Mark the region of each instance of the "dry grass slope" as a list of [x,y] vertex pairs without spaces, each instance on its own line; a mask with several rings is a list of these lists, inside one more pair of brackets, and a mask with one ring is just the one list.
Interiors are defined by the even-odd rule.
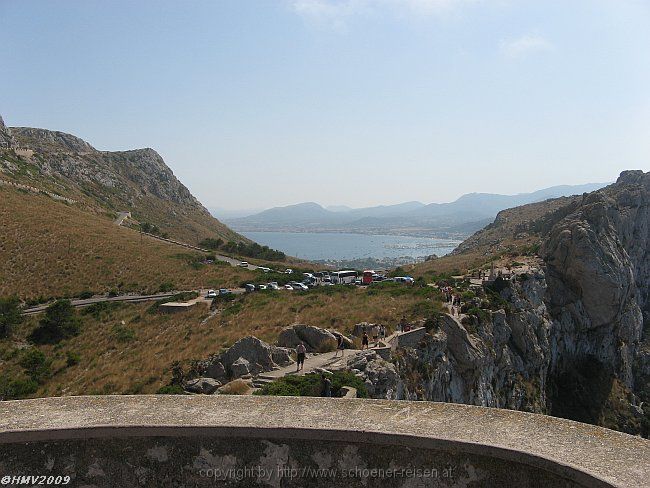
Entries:
[[155,292],[164,284],[171,284],[177,289],[192,289],[202,287],[228,287],[236,285],[252,276],[251,272],[226,265],[197,265],[191,259],[201,255],[183,248],[148,238],[132,230],[116,226],[109,218],[93,215],[44,195],[30,194],[0,186],[0,226],[2,233],[0,240],[0,295],[17,295],[24,300],[45,297],[75,296],[86,291],[104,293],[110,290],[148,292]]
[[[390,331],[403,315],[413,320],[428,318],[440,308],[432,289],[422,289],[414,293],[402,287],[370,294],[367,290],[351,288],[329,292],[294,293],[290,292],[258,293],[242,296],[234,300],[220,304],[215,314],[202,303],[184,312],[169,314],[150,311],[152,303],[104,305],[105,312],[89,313],[93,309],[81,309],[82,326],[80,335],[66,340],[55,346],[37,346],[51,361],[52,376],[45,381],[34,396],[116,393],[152,393],[170,380],[170,367],[174,361],[181,361],[186,367],[192,360],[205,358],[226,348],[242,337],[253,335],[274,344],[282,327],[298,322],[349,332],[355,323],[365,321],[386,323]],[[26,339],[40,317],[33,316],[20,326],[10,339],[0,340],[0,375],[24,376],[19,363],[27,346]],[[78,356],[79,363],[67,366],[68,353]]]

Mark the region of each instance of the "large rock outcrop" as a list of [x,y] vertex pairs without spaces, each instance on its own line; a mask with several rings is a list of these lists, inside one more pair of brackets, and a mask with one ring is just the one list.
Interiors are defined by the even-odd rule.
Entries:
[[[539,270],[516,279],[504,281],[497,293],[505,305],[503,310],[485,311],[461,322],[445,315],[417,347],[399,350],[393,361],[398,377],[397,385],[373,390],[373,396],[455,402],[541,412],[647,435],[650,431],[650,302],[650,173],[631,171],[623,173],[615,184],[592,193],[566,200],[562,205],[548,204],[552,211],[539,213],[538,220],[528,222],[525,227],[539,232],[542,244],[539,253],[543,263]],[[377,360],[366,358],[362,368],[356,368],[365,380],[372,377],[364,372]],[[392,376],[389,371],[374,380],[386,384]],[[517,209],[511,209],[508,215],[516,215]],[[526,216],[531,209],[523,209]]]
[[282,330],[278,338],[277,345],[284,347],[294,348],[302,342],[309,351],[323,352],[329,350],[333,350],[336,346],[337,340],[335,335],[329,331],[318,327],[300,324],[295,324]]
[[255,375],[275,369],[279,366],[287,366],[294,362],[288,349],[271,345],[253,336],[248,336],[239,340],[223,353],[214,355],[207,359],[200,362],[198,368],[204,376],[220,380],[236,378],[249,374]]

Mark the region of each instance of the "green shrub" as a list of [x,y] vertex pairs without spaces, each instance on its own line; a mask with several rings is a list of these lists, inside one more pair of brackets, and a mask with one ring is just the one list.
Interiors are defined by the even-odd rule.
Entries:
[[38,389],[38,383],[32,379],[16,378],[11,378],[6,375],[0,375],[0,401],[24,398],[35,393]]
[[80,362],[80,355],[77,353],[71,351],[67,351],[66,356],[66,363],[67,367],[70,367],[76,365]]
[[201,247],[212,250],[221,250],[228,253],[273,261],[283,261],[286,257],[284,253],[271,249],[267,246],[262,246],[256,243],[247,243],[230,241],[226,243],[221,238],[207,238],[198,243]]
[[46,309],[45,316],[39,323],[39,326],[30,334],[29,339],[33,342],[39,344],[52,344],[57,343],[64,339],[78,335],[80,328],[80,321],[70,301],[68,300],[58,300]]
[[119,342],[128,342],[134,340],[136,336],[134,330],[125,326],[121,324],[117,324],[113,326],[112,330],[115,335],[115,339]]
[[94,292],[90,291],[87,290],[80,293],[78,296],[79,299],[89,299],[93,297],[94,296]]
[[[256,394],[274,396],[321,396],[322,386],[321,374],[311,373],[303,376],[296,376],[292,375],[286,376],[266,385],[256,392]],[[368,398],[367,390],[363,381],[352,373],[345,371],[336,371],[328,376],[332,382],[332,396],[340,396],[340,387],[347,386],[352,387],[357,389],[357,396],[361,398]]]
[[4,298],[0,298],[0,338],[5,338],[10,336],[15,327],[19,325],[22,321],[22,317],[20,307],[20,300],[16,297],[6,297]]
[[167,385],[158,389],[157,394],[166,394],[179,395],[186,394],[182,387],[179,385]]
[[20,366],[24,369],[26,374],[34,381],[41,384],[50,374],[50,369],[51,361],[47,359],[43,352],[35,348],[31,348],[24,352],[19,362]]
[[160,286],[158,290],[160,293],[166,293],[174,290],[175,288],[174,284],[171,282],[165,282],[160,285]]

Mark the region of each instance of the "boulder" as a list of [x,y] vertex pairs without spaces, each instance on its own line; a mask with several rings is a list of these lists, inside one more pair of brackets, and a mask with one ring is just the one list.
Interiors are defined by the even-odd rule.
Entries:
[[277,342],[278,346],[286,348],[291,348],[293,349],[299,345],[302,341],[293,326],[290,326],[283,329],[279,334]]
[[356,324],[355,325],[353,329],[352,335],[359,338],[363,336],[363,335],[364,327],[366,332],[367,332],[369,336],[371,335],[371,331],[373,324],[365,322],[360,323]]
[[249,336],[239,340],[221,355],[221,360],[227,372],[232,373],[232,364],[240,358],[245,359],[249,364],[249,373],[256,374],[260,372],[273,370],[275,366],[272,356],[272,349],[270,345],[253,336]]
[[353,340],[349,338],[337,331],[330,331],[337,341],[339,336],[343,338],[344,348],[349,349],[354,349],[355,347]]
[[300,324],[296,324],[284,329],[281,333],[278,339],[278,345],[281,346],[295,348],[300,342],[304,343],[306,348],[310,351],[323,352],[336,348],[336,337],[330,332],[324,329],[318,327]]
[[202,377],[187,381],[184,386],[184,390],[192,393],[203,394],[213,394],[221,385],[221,383],[213,378]]
[[296,362],[291,358],[291,355],[294,350],[286,347],[271,346],[272,359],[274,363],[280,366],[287,366]]
[[319,352],[323,352],[334,349],[336,345],[336,338],[332,333],[324,329],[312,326],[306,326],[301,330],[298,333],[313,350]]
[[248,360],[242,357],[241,357],[231,364],[230,368],[233,378],[239,378],[243,376],[248,375],[251,371],[251,366]]
[[218,394],[233,395],[244,395],[249,394],[252,389],[250,382],[243,379],[236,379],[219,388],[217,391]]
[[204,375],[209,378],[220,379],[226,377],[226,373],[225,369],[223,365],[220,361],[213,361],[208,364],[205,368]]

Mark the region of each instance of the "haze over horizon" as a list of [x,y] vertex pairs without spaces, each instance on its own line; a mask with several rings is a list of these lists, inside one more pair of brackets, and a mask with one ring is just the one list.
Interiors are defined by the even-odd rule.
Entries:
[[262,209],[304,202],[361,207],[416,201],[445,203],[471,192],[507,194],[525,193],[556,185],[613,181],[624,168],[650,170],[650,50],[650,4],[633,0],[524,1],[416,0],[317,0],[194,2],[191,8],[171,1],[115,2],[106,3],[74,1],[51,3],[28,0],[0,2],[0,53],[8,76],[0,78],[0,112],[9,126],[41,127],[75,134],[102,151],[150,147],[158,151],[182,182],[209,208]]

